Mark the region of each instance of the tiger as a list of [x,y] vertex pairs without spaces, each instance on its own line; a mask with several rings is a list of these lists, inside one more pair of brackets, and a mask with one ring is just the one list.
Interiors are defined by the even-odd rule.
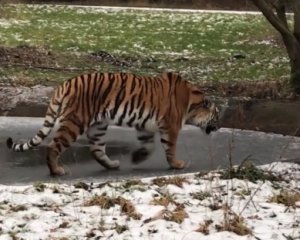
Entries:
[[92,72],[71,78],[63,82],[54,92],[47,109],[43,125],[34,137],[25,143],[15,143],[11,137],[7,137],[7,147],[17,152],[29,150],[41,144],[54,127],[56,120],[60,121],[59,126],[47,148],[47,163],[51,176],[60,176],[66,173],[62,164],[59,160],[63,152],[82,135],[86,135],[89,142],[89,149],[93,158],[106,169],[118,169],[121,161],[110,159],[106,152],[106,144],[104,140],[109,125],[125,126],[135,128],[141,146],[131,153],[131,161],[134,165],[145,161],[154,150],[154,138],[156,133],[160,133],[160,141],[165,152],[166,159],[171,169],[181,169],[185,167],[185,161],[176,159],[175,155],[177,138],[180,130],[184,124],[191,124],[199,127],[208,134],[218,129],[219,119],[219,109],[204,93],[200,87],[184,79],[178,73],[166,72],[158,76],[142,76],[131,73]]

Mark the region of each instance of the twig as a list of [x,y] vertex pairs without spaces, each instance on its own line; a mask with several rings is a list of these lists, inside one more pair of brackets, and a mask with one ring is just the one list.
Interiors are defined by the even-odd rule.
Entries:
[[256,194],[261,188],[265,183],[266,182],[262,182],[262,184],[256,189],[255,189],[254,193],[250,196],[247,202],[244,206],[243,208],[240,212],[238,216],[241,217],[242,214],[247,207],[252,200],[253,202],[253,198]]

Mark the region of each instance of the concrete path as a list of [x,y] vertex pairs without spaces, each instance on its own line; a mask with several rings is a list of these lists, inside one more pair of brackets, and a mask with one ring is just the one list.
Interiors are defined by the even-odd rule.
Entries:
[[22,153],[13,152],[5,147],[6,137],[11,136],[14,140],[25,141],[35,134],[42,124],[44,118],[6,117],[0,117],[0,184],[21,184],[38,181],[72,181],[100,179],[119,179],[135,177],[155,176],[214,169],[228,166],[229,162],[228,159],[231,151],[232,160],[234,164],[240,164],[247,156],[257,164],[264,164],[279,160],[300,162],[300,138],[273,134],[266,134],[261,132],[237,130],[223,128],[216,132],[208,136],[203,133],[197,128],[189,126],[185,126],[181,132],[177,146],[177,155],[179,159],[183,159],[188,163],[188,167],[183,170],[169,170],[164,153],[159,142],[158,135],[156,141],[156,149],[154,153],[147,161],[135,166],[131,164],[130,160],[131,152],[138,147],[134,129],[126,128],[111,127],[108,132],[107,139],[108,144],[107,148],[108,154],[112,159],[119,159],[121,162],[120,170],[108,171],[106,170],[90,157],[87,140],[83,137],[68,150],[64,154],[62,160],[69,174],[63,177],[54,179],[50,177],[46,163],[45,156],[46,145],[51,138],[49,136],[42,145],[36,149],[28,152]]

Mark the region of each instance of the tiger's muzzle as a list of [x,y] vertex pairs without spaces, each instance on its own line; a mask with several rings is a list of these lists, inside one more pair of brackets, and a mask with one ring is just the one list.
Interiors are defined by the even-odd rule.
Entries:
[[219,113],[220,113],[218,108],[214,106],[213,112],[213,116],[211,120],[206,124],[205,130],[206,134],[210,134],[211,132],[216,131],[220,128],[219,125]]
[[209,134],[214,131],[216,131],[220,128],[216,125],[207,125],[205,129],[205,133],[208,134]]

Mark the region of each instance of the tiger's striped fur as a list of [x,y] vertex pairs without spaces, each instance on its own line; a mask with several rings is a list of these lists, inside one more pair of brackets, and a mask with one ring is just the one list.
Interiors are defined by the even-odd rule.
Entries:
[[63,168],[58,162],[59,156],[69,147],[71,143],[76,141],[79,135],[86,134],[90,142],[90,150],[94,158],[105,168],[118,168],[120,164],[118,160],[111,160],[106,154],[103,138],[109,125],[127,126],[136,128],[142,147],[132,154],[132,163],[138,163],[146,159],[154,148],[154,136],[156,132],[160,133],[161,141],[166,153],[166,157],[170,167],[178,169],[184,167],[184,162],[175,158],[175,150],[178,133],[184,123],[192,124],[206,129],[207,133],[216,129],[218,118],[218,108],[205,98],[203,92],[197,87],[182,79],[179,75],[172,73],[165,73],[160,77],[137,76],[129,73],[92,73],[75,77],[66,81],[56,90],[48,107],[43,126],[33,138],[26,143],[20,144],[14,143],[10,137],[7,141],[7,146],[15,151],[25,151],[39,145],[50,133],[57,118],[60,125],[48,147],[47,162],[51,175],[61,175],[65,173]]

